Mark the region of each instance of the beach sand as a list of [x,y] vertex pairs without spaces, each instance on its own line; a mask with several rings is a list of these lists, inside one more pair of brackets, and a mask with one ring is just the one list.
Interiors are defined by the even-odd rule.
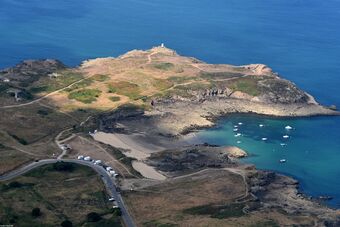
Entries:
[[137,161],[133,161],[132,164],[133,168],[139,172],[145,177],[150,179],[161,180],[167,179],[166,177],[158,172],[152,167],[142,162],[144,160],[149,157],[152,152],[162,151],[165,148],[157,146],[144,142],[140,139],[138,139],[138,136],[133,135],[129,135],[114,133],[110,133],[98,132],[93,135],[93,137],[95,140],[112,146],[118,148],[122,148],[124,155],[139,160]]

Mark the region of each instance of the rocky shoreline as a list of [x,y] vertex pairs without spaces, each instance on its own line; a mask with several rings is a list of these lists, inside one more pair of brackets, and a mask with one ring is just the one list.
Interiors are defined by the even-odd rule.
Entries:
[[[212,98],[199,103],[186,101],[164,102],[156,103],[154,109],[149,112],[145,112],[146,116],[158,116],[160,128],[167,129],[169,134],[186,134],[190,132],[194,129],[198,129],[212,127],[218,119],[226,117],[230,114],[254,114],[280,118],[322,116],[320,115],[336,116],[340,115],[340,113],[326,107],[316,104],[270,104],[253,102],[248,100],[243,100],[231,98]],[[190,112],[185,111],[190,108]]]
[[[181,175],[194,173],[202,170],[208,168],[218,169],[231,168],[236,171],[240,171],[245,175],[249,189],[249,193],[253,196],[257,209],[274,209],[272,208],[283,210],[287,215],[294,214],[312,215],[318,217],[324,226],[336,226],[340,224],[340,211],[326,206],[320,201],[302,194],[299,190],[298,182],[290,177],[269,171],[258,170],[252,165],[240,164],[236,159],[247,154],[243,151],[234,157],[230,149],[207,144],[197,145],[194,144],[190,145],[183,143],[183,139],[190,135],[191,132],[200,128],[212,127],[219,118],[230,114],[239,113],[233,109],[224,109],[229,111],[221,112],[220,110],[226,107],[230,107],[232,102],[218,108],[207,107],[208,105],[217,107],[220,105],[211,101],[204,103],[200,106],[181,101],[174,103],[156,103],[153,109],[146,111],[141,108],[132,106],[124,107],[119,111],[103,115],[99,119],[100,130],[110,133],[121,133],[125,135],[134,135],[132,138],[141,144],[146,143],[156,144],[164,148],[164,150],[150,153],[150,156],[143,161],[147,165],[151,166],[170,179]],[[280,115],[274,113],[273,117],[306,117],[320,115],[338,115],[338,112],[326,108],[315,104],[308,104],[308,106],[296,106],[294,110],[299,109],[298,114],[286,114],[291,112],[287,111],[288,107],[283,108],[286,112],[282,111]],[[147,135],[147,137],[140,137],[136,134]],[[207,111],[214,109],[215,112]],[[242,113],[249,114],[247,111]],[[246,108],[247,104],[242,106]]]

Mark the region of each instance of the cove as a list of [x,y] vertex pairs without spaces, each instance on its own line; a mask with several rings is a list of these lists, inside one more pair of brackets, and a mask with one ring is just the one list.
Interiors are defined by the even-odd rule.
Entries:
[[[334,123],[337,117],[315,117],[294,119],[290,118],[285,119],[271,118],[253,115],[235,115],[233,114],[218,121],[215,127],[201,131],[196,134],[196,138],[201,142],[206,142],[210,144],[223,145],[232,145],[240,147],[248,152],[249,157],[242,159],[242,162],[255,164],[260,169],[271,170],[291,176],[299,181],[301,191],[308,195],[316,197],[325,195],[332,196],[332,200],[328,201],[329,206],[340,207],[340,171],[339,167],[340,153],[340,146],[338,137],[340,130]],[[288,125],[292,127],[291,131],[284,128]],[[286,163],[279,163],[280,159],[285,159]],[[290,138],[282,138],[287,134]],[[237,133],[242,134],[237,137]],[[268,138],[264,141],[262,138]],[[237,127],[237,131],[233,130]]]

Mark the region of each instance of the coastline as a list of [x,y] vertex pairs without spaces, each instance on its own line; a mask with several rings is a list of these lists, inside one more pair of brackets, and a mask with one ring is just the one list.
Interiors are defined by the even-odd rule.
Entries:
[[[242,113],[234,111],[228,112],[221,112],[217,110],[215,115],[210,112],[209,116],[205,116],[201,113],[207,114],[207,109],[202,108],[200,105],[196,105],[197,108],[192,108],[193,102],[190,107],[192,111],[187,114],[181,115],[182,112],[180,106],[184,106],[186,102],[171,104],[171,109],[168,104],[165,105],[158,103],[154,109],[146,111],[141,114],[135,114],[134,109],[130,109],[132,117],[128,114],[119,119],[119,131],[123,131],[127,137],[131,136],[128,132],[135,131],[144,136],[136,137],[134,134],[129,141],[133,138],[132,147],[136,147],[136,143],[141,146],[146,150],[150,147],[150,143],[157,141],[157,147],[161,147],[165,150],[171,148],[177,149],[181,147],[197,145],[197,141],[194,140],[196,130],[214,127],[218,121],[225,117],[236,114],[247,115],[251,114],[257,116],[273,118],[305,118],[320,116],[339,116],[339,112],[327,109],[327,108],[317,105],[316,108],[311,108],[311,110],[326,110],[324,111],[299,112],[307,114],[297,114],[273,115],[244,112]],[[314,204],[321,209],[329,209],[339,213],[339,209],[327,205],[313,199],[309,196],[299,189],[298,183],[294,183],[291,196],[301,199],[301,204],[305,200],[309,207]],[[98,129],[110,133],[115,133],[115,127],[109,129],[105,128],[105,124],[103,124],[107,119],[103,117],[100,119],[102,128]],[[282,176],[292,182],[297,182],[293,176],[288,176],[279,172],[273,171],[277,174]],[[148,152],[148,157],[145,159],[149,159],[151,154],[161,152],[156,150],[153,152]],[[203,123],[200,125],[191,125],[193,118],[196,122]],[[262,172],[266,170],[256,169],[255,172]],[[197,114],[196,109],[204,110]],[[153,167],[154,170],[159,173],[159,169]],[[167,177],[171,179],[171,174],[166,174]],[[143,160],[144,165],[150,164]],[[109,116],[114,116],[114,113],[110,113]],[[238,163],[239,167],[245,164]],[[173,127],[169,130],[168,125]],[[143,143],[148,145],[143,147]],[[181,128],[185,130],[177,130]],[[184,128],[184,125],[189,127]],[[147,137],[147,140],[142,141]]]

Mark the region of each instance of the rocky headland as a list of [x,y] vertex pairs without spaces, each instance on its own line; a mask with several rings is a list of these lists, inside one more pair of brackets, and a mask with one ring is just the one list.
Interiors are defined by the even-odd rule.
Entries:
[[[77,134],[96,130],[100,132],[92,137],[98,141],[120,148],[125,155],[132,159],[142,169],[144,165],[148,165],[148,171],[163,181],[208,169],[228,170],[242,176],[245,181],[249,203],[248,211],[255,210],[278,208],[287,214],[300,214],[316,216],[325,226],[337,226],[339,222],[339,211],[328,208],[301,195],[298,191],[298,185],[296,181],[288,177],[270,172],[257,170],[252,166],[239,164],[236,160],[248,154],[237,147],[218,147],[205,144],[199,145],[188,142],[189,133],[198,128],[213,126],[216,119],[233,113],[258,114],[277,117],[300,117],[322,115],[340,115],[334,106],[326,107],[318,103],[311,95],[297,87],[294,83],[284,79],[267,66],[262,64],[254,64],[239,66],[220,64],[216,65],[208,64],[194,58],[180,56],[173,50],[162,47],[156,47],[145,51],[134,50],[116,58],[101,58],[84,61],[79,67],[69,68],[55,60],[25,61],[12,68],[1,70],[0,77],[1,129],[6,135],[14,135],[17,125],[24,125],[21,137],[37,135],[47,139],[56,125],[63,123],[62,131],[68,126]],[[47,126],[43,129],[36,127],[49,114],[48,123],[56,123]],[[23,147],[31,144],[17,136],[12,137]],[[42,106],[62,114],[56,118],[46,110],[41,110]],[[17,116],[9,110],[19,107],[23,109],[23,113]],[[9,147],[16,147],[4,140],[0,142]],[[47,127],[51,132],[47,135],[43,134]],[[26,108],[34,114],[25,115]],[[37,114],[42,116],[38,119],[32,120]],[[15,128],[9,122],[17,122]],[[3,120],[12,117],[12,121]],[[28,124],[35,121],[34,126]],[[61,120],[67,118],[69,122]],[[257,205],[252,208],[251,204]]]

